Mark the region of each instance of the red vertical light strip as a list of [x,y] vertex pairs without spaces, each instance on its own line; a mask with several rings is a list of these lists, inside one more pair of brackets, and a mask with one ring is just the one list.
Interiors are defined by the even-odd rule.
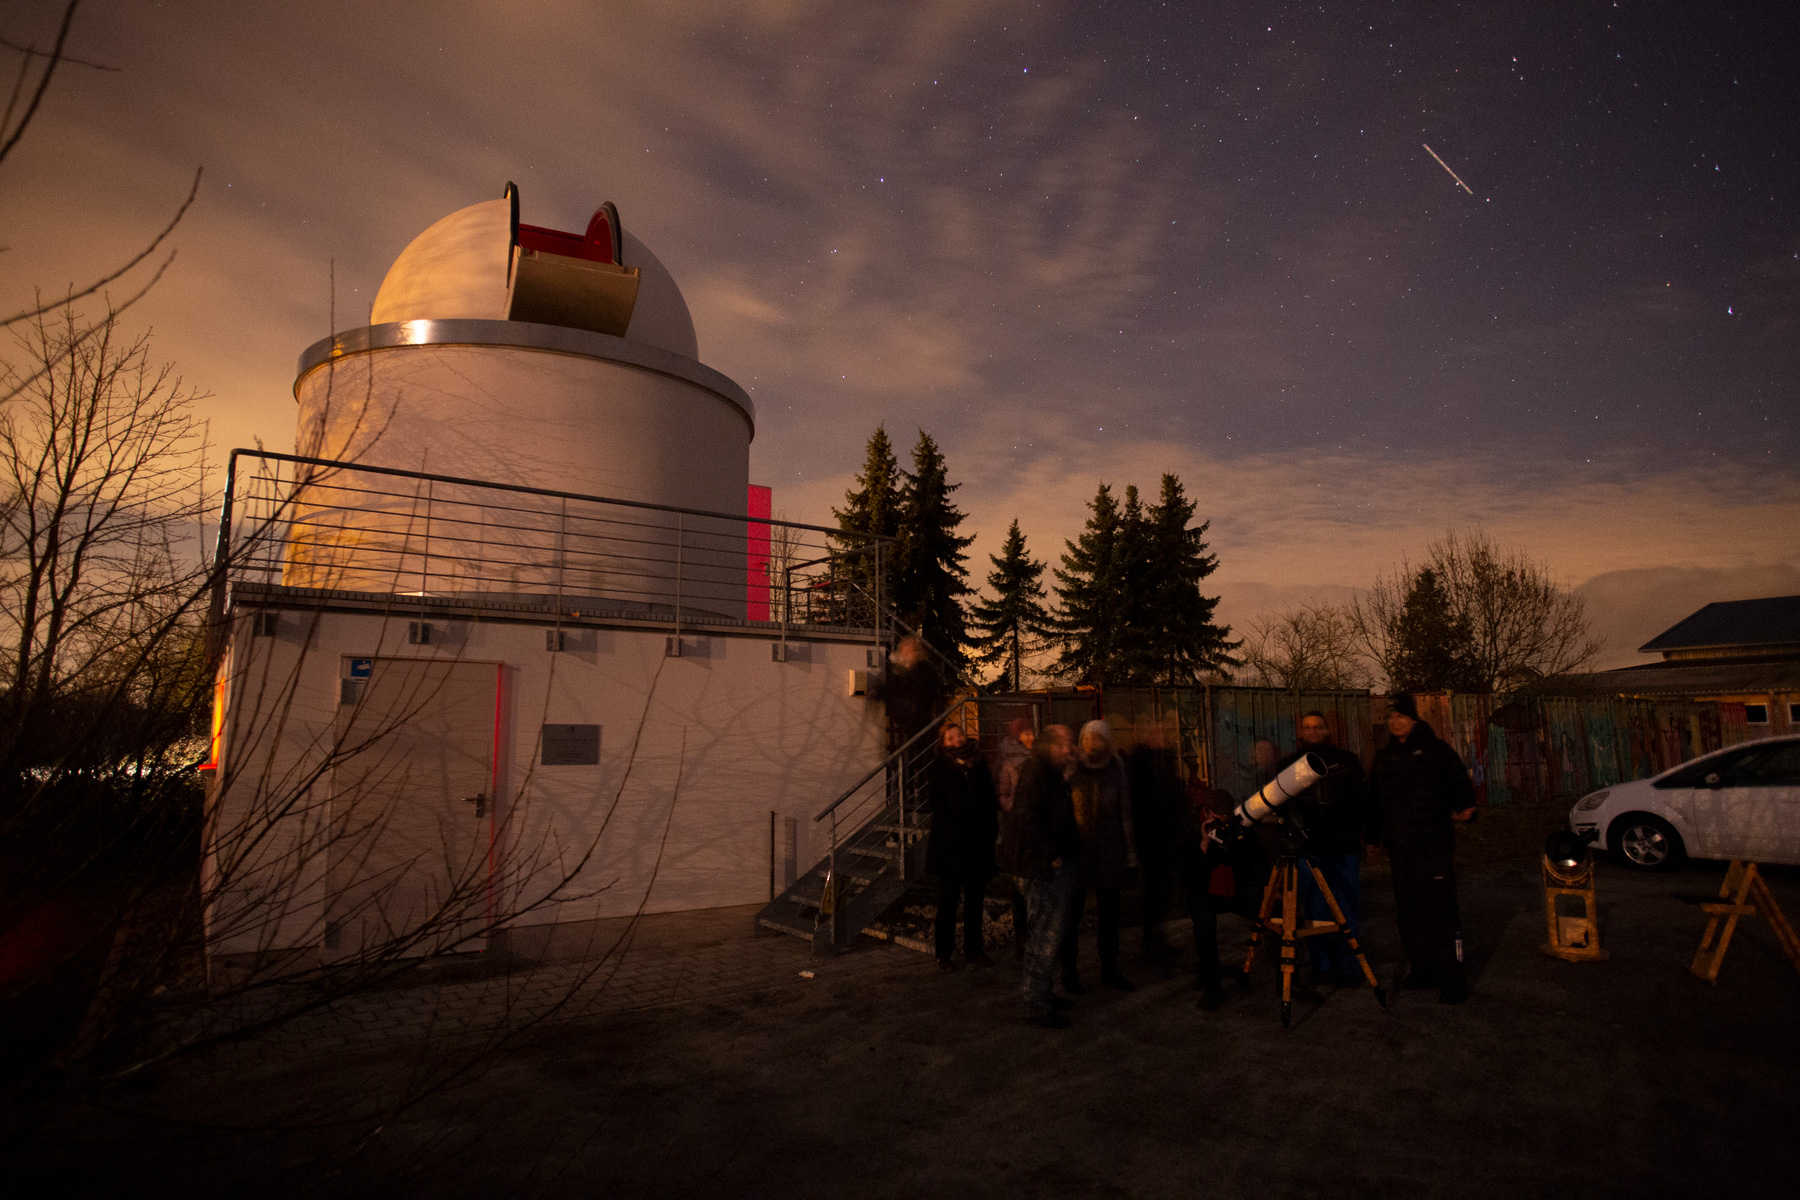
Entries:
[[771,532],[769,524],[755,519],[771,517],[772,488],[759,485],[749,485],[747,493],[747,515],[750,519],[746,524],[747,554],[747,573],[746,582],[747,620],[769,621],[771,584],[767,572],[770,560]]

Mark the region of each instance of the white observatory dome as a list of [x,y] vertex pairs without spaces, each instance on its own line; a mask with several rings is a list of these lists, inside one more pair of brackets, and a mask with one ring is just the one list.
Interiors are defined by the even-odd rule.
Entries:
[[[371,316],[371,325],[419,320],[508,319],[511,300],[511,270],[518,238],[513,196],[472,205],[447,215],[416,237],[393,262],[378,292]],[[618,266],[638,271],[635,299],[623,337],[698,360],[697,340],[690,311],[674,278],[650,249],[631,233],[620,230]],[[577,244],[582,240],[576,235],[543,231]],[[590,233],[602,217],[597,213]]]
[[[640,510],[641,520],[696,532],[716,515],[748,512],[749,446],[755,432],[755,406],[742,387],[698,360],[693,322],[679,288],[656,256],[622,228],[615,206],[603,203],[580,233],[520,223],[516,189],[509,185],[503,198],[463,208],[435,222],[404,249],[385,276],[368,326],[335,334],[302,352],[295,381],[297,454],[341,463],[431,474],[435,483],[423,496],[394,493],[352,530],[319,529],[283,568],[288,585],[380,591],[393,585],[362,554],[360,537],[381,535],[404,547],[420,528],[438,540],[449,536],[445,504],[493,505],[493,486],[557,491],[686,512]],[[433,590],[548,594],[568,582],[553,572],[558,545],[522,528],[517,556],[501,580],[487,557],[470,556],[433,577]],[[639,597],[681,602],[676,562],[612,575],[608,566],[578,585],[594,596],[614,596],[633,578]],[[716,613],[742,616],[744,600],[728,597]],[[330,510],[330,495],[320,491],[317,509]],[[380,489],[373,474],[356,486]]]

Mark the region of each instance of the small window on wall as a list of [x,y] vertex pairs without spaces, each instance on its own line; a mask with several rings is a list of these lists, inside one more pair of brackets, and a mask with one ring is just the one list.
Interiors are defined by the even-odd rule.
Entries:
[[1790,703],[1788,706],[1788,720],[1790,725],[1800,725],[1800,703]]
[[1755,725],[1765,725],[1769,723],[1769,706],[1765,704],[1746,704],[1745,708],[1747,724]]

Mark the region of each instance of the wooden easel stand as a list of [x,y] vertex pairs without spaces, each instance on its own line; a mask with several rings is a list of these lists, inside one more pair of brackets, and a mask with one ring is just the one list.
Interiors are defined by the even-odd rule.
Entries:
[[1690,972],[1714,986],[1739,919],[1761,915],[1768,923],[1784,955],[1800,971],[1800,938],[1775,900],[1755,863],[1732,859],[1719,893],[1722,902],[1701,904],[1702,910],[1710,915]]

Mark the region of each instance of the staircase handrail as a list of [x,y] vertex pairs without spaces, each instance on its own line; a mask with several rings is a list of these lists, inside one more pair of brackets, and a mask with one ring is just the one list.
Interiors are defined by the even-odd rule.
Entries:
[[934,736],[943,722],[966,703],[958,698],[905,742],[824,808],[813,818],[815,822],[823,820],[854,795],[866,784],[887,770],[889,766],[929,735]]

